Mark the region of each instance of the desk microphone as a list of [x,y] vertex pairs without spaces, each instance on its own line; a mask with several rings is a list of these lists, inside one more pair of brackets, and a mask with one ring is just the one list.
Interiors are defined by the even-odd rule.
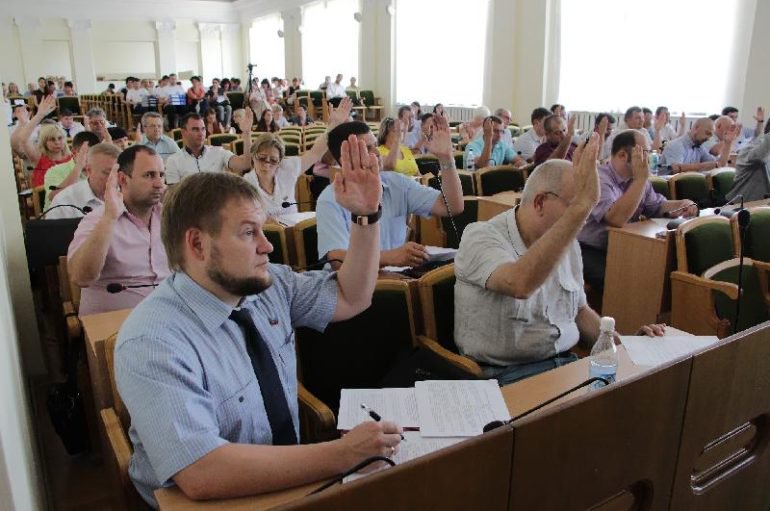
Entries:
[[[732,199],[721,207],[714,209],[714,215],[721,215],[730,218],[734,214],[744,209],[744,197],[741,193]],[[735,205],[739,200],[740,205],[737,209],[733,209],[725,211],[723,208],[729,206]]]
[[287,208],[294,205],[299,205],[312,204],[315,202],[313,201],[302,201],[294,202],[284,201],[280,204],[282,208]]
[[736,302],[735,323],[733,327],[733,334],[737,333],[738,329],[740,310],[740,304],[742,296],[742,276],[744,257],[745,233],[750,221],[751,216],[749,210],[741,209],[737,213],[737,217],[739,229],[740,247],[739,265],[738,274],[738,294]]
[[49,212],[54,209],[62,207],[70,207],[76,209],[81,212],[84,216],[92,211],[92,208],[89,206],[85,206],[81,207],[71,204],[62,204],[54,206],[47,209],[40,214],[36,219],[42,219]]
[[483,431],[485,433],[493,430],[522,418],[566,396],[575,391],[599,381],[603,382],[605,386],[610,384],[609,380],[599,377],[593,377],[589,379],[534,407],[506,421],[497,420],[490,422],[484,426]]
[[133,285],[126,285],[119,283],[111,283],[106,286],[107,292],[113,294],[119,293],[125,290],[130,289],[150,287],[156,287],[159,285],[157,284]]

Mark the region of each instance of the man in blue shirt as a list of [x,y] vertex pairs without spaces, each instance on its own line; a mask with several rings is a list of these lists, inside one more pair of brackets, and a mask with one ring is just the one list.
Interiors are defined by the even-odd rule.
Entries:
[[522,163],[523,159],[519,158],[511,145],[503,143],[503,135],[506,130],[502,120],[497,115],[493,115],[486,118],[483,122],[483,131],[482,136],[474,139],[466,145],[464,156],[465,167],[468,168],[468,156],[471,150],[474,156],[474,167],[477,169],[490,166],[502,165],[508,163],[512,163],[517,166]]
[[[442,216],[456,215],[462,212],[464,207],[463,193],[454,161],[451,138],[447,121],[443,116],[432,116],[433,129],[426,148],[437,157],[441,168],[441,180],[443,192],[420,184],[411,178],[393,171],[382,171],[382,161],[377,150],[377,141],[365,122],[352,122],[341,124],[329,132],[327,145],[332,155],[339,162],[341,142],[353,134],[365,144],[371,154],[378,158],[383,191],[379,266],[418,266],[427,261],[428,255],[424,246],[408,240],[407,222],[410,214],[428,217],[435,215]],[[316,205],[316,213],[318,236],[318,254],[330,260],[344,260],[349,246],[351,230],[350,213],[339,200],[335,200],[336,190],[328,186],[320,195]],[[334,267],[339,263],[332,261]]]
[[701,118],[695,122],[689,132],[682,136],[673,140],[666,145],[663,154],[664,163],[674,173],[693,171],[705,171],[726,166],[729,158],[731,145],[738,132],[737,125],[733,125],[723,136],[724,143],[718,159],[711,155],[703,144],[712,137],[714,130],[714,122],[709,118]]
[[381,187],[377,159],[352,136],[342,145],[341,172],[334,184],[337,201],[354,216],[346,259],[339,272],[306,272],[298,275],[286,266],[269,264],[268,257],[273,248],[262,231],[266,219],[257,191],[243,179],[228,173],[197,173],[183,181],[166,195],[160,232],[173,273],[130,314],[121,329],[115,351],[116,384],[131,416],[130,439],[135,447],[128,473],[144,500],[157,507],[153,491],[176,484],[190,499],[228,498],[270,492],[333,476],[374,455],[393,456],[400,439],[400,428],[393,423],[366,421],[338,440],[310,445],[297,445],[299,428],[294,328],[302,326],[323,330],[329,322],[348,319],[369,307],[377,278]]

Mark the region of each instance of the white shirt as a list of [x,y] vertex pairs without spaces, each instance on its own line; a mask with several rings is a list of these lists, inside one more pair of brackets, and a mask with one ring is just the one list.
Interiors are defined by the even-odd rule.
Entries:
[[525,160],[529,160],[533,159],[536,149],[542,142],[540,137],[536,133],[534,129],[529,129],[527,132],[517,138],[517,139],[513,144],[513,148],[517,153],[521,153],[521,155]]
[[165,169],[166,173],[165,178],[167,184],[176,184],[185,177],[200,172],[223,172],[228,169],[230,159],[235,154],[220,147],[205,145],[201,156],[196,158],[185,148],[181,151],[168,157],[165,163]]
[[69,131],[59,123],[59,125],[66,133],[68,138],[72,138],[77,134],[81,132],[85,131],[85,127],[80,122],[74,121],[69,129]]
[[326,90],[326,95],[327,99],[339,97],[345,97],[346,95],[345,89],[344,85],[335,83],[337,82],[333,82],[329,84]]
[[135,105],[141,105],[146,103],[148,92],[145,88],[141,88],[139,89],[129,89],[126,93],[126,101]]
[[[81,180],[74,184],[67,187],[56,195],[51,203],[51,207],[62,205],[73,205],[82,209],[86,206],[90,207],[92,210],[104,204],[102,200],[95,196],[88,180]],[[75,208],[63,206],[52,210],[46,214],[45,218],[51,220],[55,219],[74,218],[80,218],[85,215]]]
[[284,214],[297,213],[298,211],[296,204],[285,208],[282,207],[282,202],[296,202],[295,194],[297,178],[302,174],[301,163],[301,158],[298,156],[290,156],[283,159],[276,170],[273,194],[269,194],[261,188],[254,170],[252,170],[243,177],[258,190],[262,204],[268,217],[277,218]]

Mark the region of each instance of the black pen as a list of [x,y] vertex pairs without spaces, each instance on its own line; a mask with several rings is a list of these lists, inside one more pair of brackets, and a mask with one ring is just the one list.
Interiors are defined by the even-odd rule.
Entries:
[[[361,407],[374,421],[379,422],[381,421],[381,416],[376,412],[363,403],[361,403]],[[404,441],[406,440],[403,434],[400,434],[401,440]]]

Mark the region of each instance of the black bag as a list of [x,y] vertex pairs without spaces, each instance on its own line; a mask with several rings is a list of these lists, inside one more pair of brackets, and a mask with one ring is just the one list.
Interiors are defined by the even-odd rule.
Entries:
[[50,384],[49,389],[47,403],[49,413],[54,429],[61,440],[68,454],[75,455],[85,452],[89,449],[89,441],[84,408],[82,402],[82,397],[75,383],[68,378],[65,382]]

